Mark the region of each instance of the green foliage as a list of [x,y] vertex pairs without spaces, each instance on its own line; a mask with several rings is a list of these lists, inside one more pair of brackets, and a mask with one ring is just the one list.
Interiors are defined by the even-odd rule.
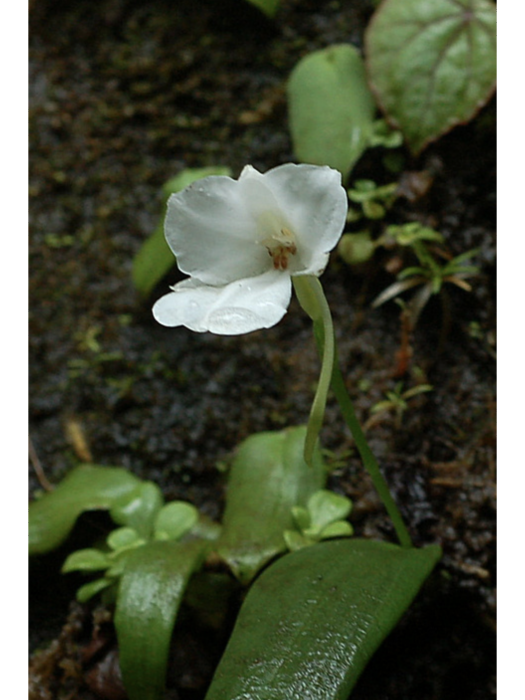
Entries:
[[[86,465],[73,471],[53,492],[45,495],[29,512],[36,552],[60,543],[84,509],[106,508],[119,526],[110,533],[103,546],[73,552],[64,563],[63,571],[103,575],[79,588],[78,599],[83,602],[100,592],[116,603],[115,621],[123,679],[130,700],[161,700],[172,632],[179,609],[194,574],[200,571],[207,557],[224,562],[242,583],[248,583],[273,558],[290,548],[317,552],[298,560],[299,551],[278,561],[257,581],[243,609],[236,631],[214,682],[210,697],[234,697],[216,690],[226,664],[225,683],[232,683],[230,666],[240,664],[239,680],[249,685],[250,697],[259,698],[258,670],[250,680],[243,661],[236,656],[245,642],[249,657],[255,646],[268,643],[269,629],[284,624],[287,629],[302,629],[302,635],[286,638],[284,648],[268,645],[260,668],[273,667],[279,658],[292,657],[301,674],[321,648],[326,663],[342,664],[341,688],[350,687],[349,674],[359,673],[368,657],[354,639],[356,625],[366,624],[366,650],[375,648],[405,609],[434,562],[438,551],[405,549],[379,543],[360,542],[355,549],[317,549],[350,542],[317,543],[323,539],[352,535],[352,528],[346,520],[352,506],[350,500],[323,489],[326,475],[320,451],[315,449],[312,467],[303,458],[306,426],[249,436],[239,447],[230,472],[223,528],[199,515],[193,506],[182,501],[165,504],[156,484],[141,481],[121,469]],[[206,619],[224,621],[224,607],[232,589],[224,580],[214,581],[203,570],[189,602],[202,607]],[[339,659],[328,641],[327,631],[348,635],[355,658]],[[251,617],[252,601],[267,607],[246,639],[238,640],[245,616]],[[319,700],[337,697],[332,673],[320,671]],[[289,593],[269,604],[267,597],[259,601],[262,579]],[[286,665],[280,686],[287,699],[294,690],[294,682]],[[203,592],[214,590],[214,604],[203,606]],[[55,513],[51,538],[46,517]],[[376,601],[373,621],[369,610],[372,599]],[[279,698],[270,685],[266,697]],[[55,525],[63,515],[68,526]],[[362,592],[365,588],[373,593],[367,599]]]
[[[282,531],[293,526],[292,508],[306,503],[309,497],[324,485],[325,471],[319,451],[314,452],[313,467],[307,467],[303,457],[306,427],[299,427],[277,432],[253,435],[240,445],[230,473],[224,524],[225,535],[216,542],[222,527],[200,515],[192,504],[176,501],[164,505],[161,490],[150,481],[142,482],[122,469],[87,465],[74,470],[53,492],[45,495],[29,509],[33,552],[47,551],[62,542],[83,510],[106,508],[119,527],[109,533],[102,547],[84,549],[72,553],[65,561],[62,571],[102,575],[80,587],[77,593],[78,601],[85,602],[102,591],[106,601],[116,601],[116,624],[122,673],[130,700],[159,700],[162,694],[171,635],[179,607],[192,574],[199,570],[207,554],[219,556],[243,582],[247,582],[274,556],[287,550]],[[316,515],[313,520],[319,527],[321,522]]]
[[459,124],[470,120],[493,94],[496,76],[496,5],[490,0],[385,0],[374,14],[365,36],[367,68],[371,86],[389,122],[402,131],[412,152],[416,155],[429,143]]
[[392,205],[397,196],[398,185],[396,182],[385,185],[379,186],[372,180],[364,179],[358,179],[353,184],[353,188],[348,190],[348,196],[351,202],[356,203],[360,205],[361,211],[351,207],[348,214],[349,221],[355,221],[363,216],[370,220],[380,219],[384,217],[388,208]]
[[324,486],[325,472],[320,452],[316,449],[312,467],[308,467],[303,456],[306,428],[301,426],[277,432],[266,432],[250,436],[239,447],[229,475],[229,491],[223,519],[223,529],[217,544],[217,552],[241,582],[248,583],[266,563],[287,548],[283,535],[284,531],[293,527],[292,507],[306,505],[310,496]]
[[371,407],[371,414],[378,414],[388,412],[394,412],[396,417],[396,424],[400,427],[404,413],[409,409],[408,401],[412,398],[419,395],[433,390],[432,386],[428,384],[420,384],[407,390],[403,390],[403,382],[397,382],[393,391],[385,392],[386,399],[378,402]]
[[213,175],[222,175],[231,176],[231,168],[218,166],[211,166],[206,168],[186,169],[164,184],[162,189],[163,197],[162,213],[158,224],[152,235],[144,242],[133,260],[132,276],[135,287],[143,296],[147,296],[156,285],[175,263],[175,258],[164,237],[164,220],[167,202],[171,195],[183,189],[198,179]]
[[197,509],[189,503],[179,501],[168,504],[162,508],[157,517],[155,523],[155,530],[154,537],[158,540],[178,540],[187,532],[191,530],[197,522],[199,517]]
[[152,543],[132,552],[127,559],[120,583],[115,616],[115,623],[119,644],[119,659],[124,683],[130,700],[159,700],[163,695],[171,636],[178,611],[191,575],[200,568],[208,546],[202,539],[188,542],[165,541]]
[[88,464],[84,464],[71,471],[55,489],[29,505],[29,554],[43,554],[54,549],[64,542],[74,526],[77,519],[83,512],[93,510],[108,510],[120,499],[132,493],[139,483],[139,479],[127,471],[117,467],[104,467]]
[[299,506],[292,508],[292,513],[296,530],[285,530],[284,537],[288,548],[292,551],[311,545],[322,540],[336,537],[349,536],[353,534],[353,528],[346,520],[352,508],[351,500],[327,490],[319,490],[310,497],[305,507]]
[[417,222],[410,222],[402,225],[391,225],[387,227],[382,241],[386,246],[388,243],[388,239],[392,239],[395,244],[403,246],[416,246],[418,241],[427,242],[433,242],[440,243],[444,240],[442,235],[438,232]]
[[198,510],[189,503],[175,501],[163,506],[163,499],[159,488],[151,482],[144,482],[125,498],[121,498],[117,506],[110,509],[110,513],[115,520],[125,526],[113,530],[106,539],[106,546],[103,550],[95,549],[86,549],[73,552],[66,560],[62,569],[63,574],[75,571],[90,573],[94,571],[105,570],[104,578],[99,581],[100,589],[95,581],[83,586],[77,593],[78,601],[83,602],[99,591],[115,584],[125,569],[127,558],[131,551],[148,544],[151,540],[176,541],[185,536],[196,524],[199,518]]
[[120,525],[126,525],[132,528],[142,537],[148,539],[151,537],[155,518],[162,506],[164,501],[162,493],[159,487],[152,482],[148,481],[139,483],[134,490],[115,500],[110,510],[110,515],[114,522]]
[[410,245],[419,260],[420,266],[409,266],[402,269],[397,276],[398,281],[391,285],[378,296],[373,303],[374,308],[397,296],[402,292],[417,285],[425,285],[428,289],[430,295],[439,293],[444,282],[452,283],[466,291],[470,291],[471,287],[465,280],[480,273],[479,268],[466,263],[478,253],[478,249],[472,249],[452,259],[447,259],[445,263],[440,263],[434,254],[427,248],[422,239],[414,239]]
[[[473,249],[453,258],[440,249],[428,247],[427,243],[440,242],[444,239],[438,232],[414,222],[405,225],[388,227],[384,236],[375,243],[389,246],[389,240],[411,249],[418,259],[419,265],[406,266],[398,273],[396,281],[380,293],[372,303],[372,307],[377,307],[392,299],[396,299],[404,292],[415,287],[421,287],[406,306],[412,329],[414,328],[422,310],[432,295],[440,293],[444,283],[450,283],[466,291],[471,291],[471,287],[465,280],[480,273],[476,265],[469,265],[468,261],[477,254],[478,249]],[[444,264],[439,260],[445,259]]]
[[292,72],[288,84],[289,124],[295,154],[300,161],[320,165],[328,165],[339,170],[345,178],[368,145],[373,126],[375,107],[374,100],[367,84],[363,62],[357,50],[349,44],[331,46],[309,54],[298,63]]
[[30,506],[31,553],[43,553],[60,544],[72,528],[77,516],[85,510],[107,509],[116,523],[122,525],[109,534],[103,547],[78,550],[68,556],[62,568],[62,573],[77,572],[88,574],[103,572],[102,576],[83,585],[77,590],[77,600],[84,602],[103,591],[107,600],[117,599],[115,621],[119,643],[120,665],[130,700],[159,700],[163,690],[170,640],[177,613],[190,577],[199,567],[220,529],[217,525],[208,523],[191,504],[177,501],[163,505],[163,496],[158,486],[149,481],[141,482],[123,469],[85,465],[71,472],[55,490]]
[[311,700],[345,700],[373,653],[392,629],[411,602],[441,556],[440,547],[433,546],[422,549],[404,548],[384,542],[350,539],[320,543],[285,556],[267,569],[254,583],[241,609],[232,635],[205,699],[224,700],[228,698],[249,698],[253,700],[287,700],[307,697]]

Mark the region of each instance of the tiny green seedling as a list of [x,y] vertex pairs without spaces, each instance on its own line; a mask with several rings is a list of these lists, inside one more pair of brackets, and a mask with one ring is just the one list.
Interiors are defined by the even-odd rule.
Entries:
[[297,506],[291,509],[296,530],[288,529],[284,531],[283,536],[290,551],[295,551],[304,547],[310,546],[322,540],[338,537],[347,537],[353,535],[353,528],[346,520],[352,509],[352,502],[347,498],[326,490],[319,490],[310,497],[305,507]]
[[[409,310],[412,328],[414,328],[424,307],[432,295],[439,294],[444,283],[450,283],[466,291],[471,291],[471,285],[465,280],[479,274],[479,268],[467,262],[477,254],[478,249],[473,249],[451,259],[447,253],[440,248],[430,249],[426,242],[439,242],[443,240],[441,234],[429,228],[416,223],[388,227],[382,242],[390,237],[401,246],[409,247],[416,255],[419,265],[405,267],[397,276],[397,280],[376,297],[371,306],[376,308],[388,301],[396,298],[404,292],[415,287],[421,287],[406,306]],[[438,257],[446,260],[444,264],[438,261]]]
[[[356,207],[349,206],[347,217],[347,222],[352,223],[365,219],[371,221],[383,219],[397,197],[398,186],[396,182],[378,187],[374,181],[366,179],[360,179],[353,182],[353,187],[347,191],[350,202],[355,203]],[[337,250],[344,262],[350,265],[359,265],[365,263],[372,258],[377,247],[383,243],[381,239],[374,241],[371,232],[365,228],[364,230],[343,234],[339,242]]]
[[351,202],[358,204],[360,208],[354,208],[350,207],[347,218],[348,222],[353,222],[365,217],[366,219],[375,220],[384,218],[386,212],[392,205],[396,199],[398,186],[397,182],[390,183],[386,185],[378,186],[373,180],[365,179],[358,179],[353,184],[353,188],[348,190],[348,196]]
[[[179,541],[192,530],[199,518],[198,510],[191,504],[181,501],[170,502],[159,509],[152,508],[152,491],[157,491],[158,487],[150,482],[146,482],[138,487],[142,492],[142,499],[137,492],[131,493],[113,507],[110,512],[116,522],[126,521],[136,526],[125,525],[114,530],[107,536],[104,548],[90,548],[74,551],[66,560],[62,568],[62,573],[76,572],[89,573],[104,571],[103,576],[80,587],[77,592],[77,601],[84,603],[96,594],[107,589],[106,602],[115,596],[117,582],[124,572],[129,554],[137,548],[142,547],[153,541]],[[152,532],[150,538],[144,535],[144,530]],[[159,501],[153,496],[157,506]]]
[[368,429],[378,422],[379,417],[389,413],[394,413],[396,428],[400,427],[405,413],[409,408],[408,402],[415,397],[433,390],[432,386],[428,384],[420,384],[407,390],[403,390],[403,382],[398,382],[392,391],[385,392],[386,399],[380,401],[373,405],[371,409],[371,418],[365,423],[364,430]]

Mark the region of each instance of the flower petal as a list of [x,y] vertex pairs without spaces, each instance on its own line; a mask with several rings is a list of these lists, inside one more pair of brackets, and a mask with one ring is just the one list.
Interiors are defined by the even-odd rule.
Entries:
[[270,268],[271,261],[265,248],[257,244],[257,224],[246,201],[242,185],[237,181],[225,176],[211,176],[197,181],[180,192],[172,195],[169,200],[165,224],[165,234],[169,245],[176,256],[179,269],[204,283],[214,285],[223,285],[235,280],[259,275]]
[[241,279],[221,287],[208,286],[194,279],[185,280],[175,285],[172,292],[159,299],[153,307],[154,318],[163,325],[173,327],[182,325],[196,332],[210,332],[222,335],[237,335],[272,326],[278,323],[286,312],[291,296],[291,276],[281,271],[271,270],[257,277]]
[[341,172],[326,166],[316,166],[305,164],[285,164],[272,169],[264,175],[266,186],[271,189],[281,211],[285,212],[298,241],[298,258],[291,270],[292,274],[321,274],[328,261],[328,253],[336,246],[345,226],[348,204],[347,194],[341,183]]

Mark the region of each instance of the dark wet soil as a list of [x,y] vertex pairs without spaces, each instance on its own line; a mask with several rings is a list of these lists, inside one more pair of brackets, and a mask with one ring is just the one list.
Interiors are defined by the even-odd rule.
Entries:
[[[262,170],[293,160],[286,118],[284,82],[298,59],[311,50],[342,41],[360,45],[374,4],[367,1],[284,0],[274,23],[240,0],[162,1],[44,2],[32,6],[30,21],[31,173],[30,312],[30,433],[36,457],[53,484],[81,460],[123,466],[161,485],[167,498],[187,498],[215,519],[221,516],[224,476],[217,466],[250,433],[306,422],[318,365],[309,322],[294,302],[278,327],[241,337],[227,338],[162,328],[151,319],[151,303],[179,277],[174,269],[147,300],[139,298],[131,282],[132,257],[159,221],[162,183],[186,167],[228,165],[236,176],[247,162]],[[391,302],[373,311],[369,302],[394,279],[387,271],[393,254],[378,255],[365,270],[353,271],[335,254],[322,280],[334,315],[344,376],[363,424],[369,420],[371,407],[402,379],[407,387],[425,380],[434,390],[411,401],[400,426],[390,414],[366,432],[418,545],[438,541],[445,549],[442,564],[400,625],[373,659],[351,697],[357,700],[487,700],[494,697],[495,555],[495,272],[495,106],[492,101],[469,126],[460,127],[413,160],[404,150],[405,171],[431,171],[434,180],[428,193],[416,201],[398,200],[387,221],[418,220],[441,231],[453,256],[476,246],[479,271],[470,294],[451,285],[426,307],[412,337],[412,359],[404,376],[397,378],[402,332],[399,307]],[[48,650],[33,657],[33,698],[120,698],[111,625],[103,612],[73,604],[76,581],[57,574],[66,552],[89,543],[94,520],[82,521],[64,550],[31,562],[31,649]],[[332,487],[354,499],[353,523],[357,534],[394,540],[392,529],[353,448],[335,403],[330,402],[322,441],[333,453]],[[202,698],[224,641],[182,619],[175,634],[169,698]],[[354,175],[382,183],[391,181],[377,150],[366,153]],[[97,657],[78,656],[91,642],[94,626],[105,638]],[[31,492],[39,488],[32,459]]]

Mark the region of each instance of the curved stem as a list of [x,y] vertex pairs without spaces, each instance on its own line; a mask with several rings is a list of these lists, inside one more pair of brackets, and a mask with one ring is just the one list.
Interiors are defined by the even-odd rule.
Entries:
[[321,354],[322,365],[317,388],[310,412],[304,449],[304,457],[307,464],[312,465],[313,454],[323,422],[329,388],[331,383],[335,356],[335,338],[333,328],[333,323],[329,307],[320,282],[318,278],[313,276],[298,276],[293,279],[295,291],[302,307],[308,314],[315,324],[319,324],[324,330],[326,340],[323,344],[323,350]]
[[330,383],[338,402],[344,419],[351,432],[365,468],[371,476],[374,485],[391,519],[401,546],[406,547],[413,546],[400,512],[390,492],[388,485],[370,448],[356,416],[352,402],[348,393],[339,367],[332,318],[320,281],[314,277],[295,277],[294,286],[300,304],[314,322],[314,332],[322,360],[322,368],[316,395],[311,409],[305,446],[305,460],[310,463],[307,458],[307,441],[310,460],[322,424],[328,389]]

